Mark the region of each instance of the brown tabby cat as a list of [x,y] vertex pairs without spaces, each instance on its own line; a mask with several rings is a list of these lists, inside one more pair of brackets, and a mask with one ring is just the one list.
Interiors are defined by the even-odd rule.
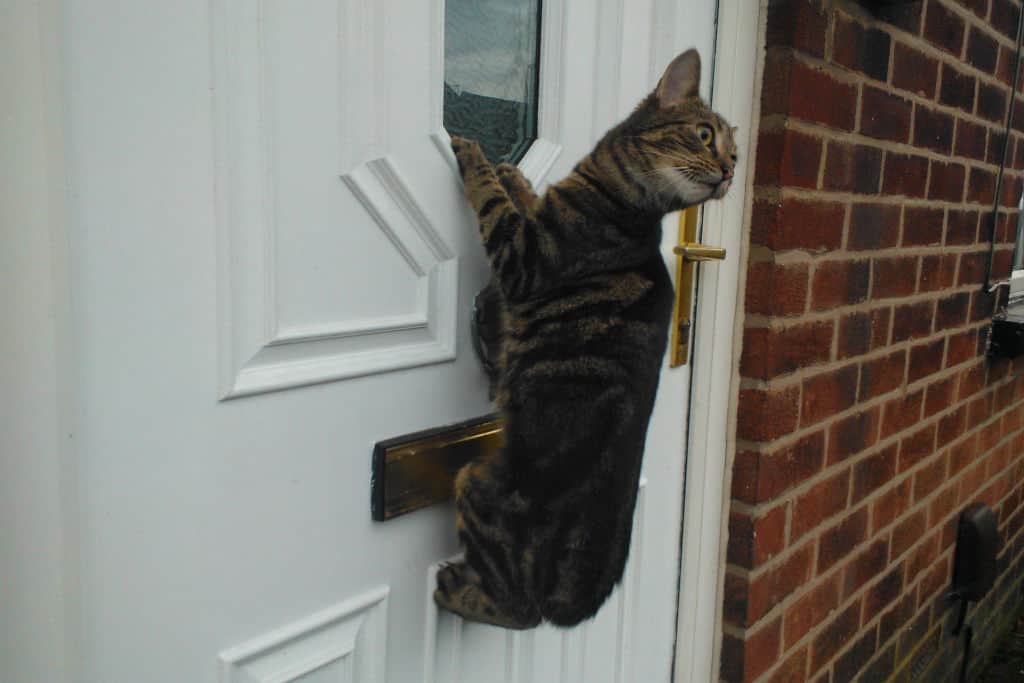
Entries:
[[469,463],[459,472],[455,484],[458,533],[466,548],[465,561],[444,566],[437,576],[436,603],[466,618],[511,628],[532,628],[544,620],[568,627],[594,615],[621,578],[627,557],[647,426],[655,398],[672,304],[672,286],[659,250],[662,215],[727,193],[736,160],[732,129],[698,97],[700,56],[692,49],[670,63],[655,91],[624,121],[610,131],[570,175],[538,198],[516,167],[505,163],[492,168],[475,142],[455,137],[452,142],[469,201],[478,215],[482,239],[503,304],[503,332],[495,399],[506,420],[505,447],[494,455]]

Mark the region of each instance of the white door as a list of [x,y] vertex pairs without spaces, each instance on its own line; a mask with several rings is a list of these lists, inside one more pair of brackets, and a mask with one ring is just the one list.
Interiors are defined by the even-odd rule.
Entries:
[[[650,430],[631,558],[623,583],[594,621],[574,630],[512,633],[437,614],[429,597],[432,567],[457,552],[451,506],[435,506],[381,524],[370,521],[370,464],[375,441],[488,413],[486,384],[468,339],[471,296],[486,280],[486,265],[441,130],[445,65],[443,0],[195,0],[157,1],[65,0],[61,17],[76,402],[78,631],[80,680],[90,683],[232,682],[669,681],[675,635],[689,369],[665,370]],[[678,51],[696,45],[704,58],[704,93],[708,92],[716,1],[634,0],[544,0],[541,14],[538,135],[520,165],[536,184],[564,175],[604,131],[652,89],[661,70]],[[668,259],[676,236],[671,222],[663,249]]]

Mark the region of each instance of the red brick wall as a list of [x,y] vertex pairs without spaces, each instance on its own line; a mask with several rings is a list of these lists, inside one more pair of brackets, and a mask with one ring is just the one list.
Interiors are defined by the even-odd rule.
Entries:
[[[984,500],[997,512],[1001,540],[1000,579],[989,597],[973,610],[979,666],[993,637],[1020,601],[1024,460],[1024,364],[989,360],[984,353],[996,297],[981,291],[988,256],[989,224],[1014,61],[1018,0],[923,0],[875,17],[850,0],[770,0],[749,248],[737,431],[725,592],[721,678],[727,681],[807,681],[956,680],[963,642],[950,634],[953,611],[941,595],[950,583],[956,520],[967,503]],[[1013,208],[1020,195],[1024,150],[1024,100],[1020,100],[1002,195],[1003,205]],[[1008,277],[1016,212],[1002,214],[996,234],[994,277]]]

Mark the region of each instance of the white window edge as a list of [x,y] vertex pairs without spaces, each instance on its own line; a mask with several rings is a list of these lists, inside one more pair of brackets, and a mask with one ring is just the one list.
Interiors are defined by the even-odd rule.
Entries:
[[1011,299],[1024,298],[1024,269],[1012,271],[1010,279],[1009,290],[1009,298]]

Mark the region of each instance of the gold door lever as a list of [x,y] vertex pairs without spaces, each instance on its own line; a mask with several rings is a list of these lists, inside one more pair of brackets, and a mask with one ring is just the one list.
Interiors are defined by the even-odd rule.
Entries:
[[700,244],[685,244],[674,247],[674,253],[682,255],[683,260],[693,262],[715,260],[725,260],[726,252],[725,248],[707,246]]
[[670,367],[678,367],[687,363],[689,355],[689,342],[692,323],[692,302],[695,264],[702,261],[723,260],[726,255],[726,249],[696,243],[698,208],[692,207],[679,214],[679,244],[673,250],[676,255],[676,302],[674,310],[670,341],[671,347]]

